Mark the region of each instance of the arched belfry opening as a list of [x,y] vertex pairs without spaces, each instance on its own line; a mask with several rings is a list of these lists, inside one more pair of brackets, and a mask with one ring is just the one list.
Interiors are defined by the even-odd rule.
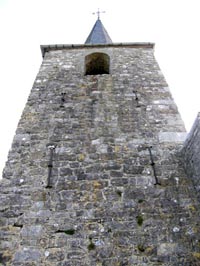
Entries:
[[85,58],[85,74],[88,75],[108,74],[110,73],[110,58],[107,54],[103,53],[94,53],[87,55]]

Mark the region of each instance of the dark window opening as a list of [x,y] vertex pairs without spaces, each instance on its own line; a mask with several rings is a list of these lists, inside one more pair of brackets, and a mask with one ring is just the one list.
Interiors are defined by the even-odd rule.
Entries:
[[88,75],[108,74],[109,74],[110,59],[108,55],[104,53],[94,53],[87,55],[85,58],[85,74]]

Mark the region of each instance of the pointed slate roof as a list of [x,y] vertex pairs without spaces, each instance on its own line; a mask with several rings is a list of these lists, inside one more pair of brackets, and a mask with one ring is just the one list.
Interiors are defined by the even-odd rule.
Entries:
[[98,18],[89,35],[86,41],[85,40],[85,44],[108,44],[112,43],[112,41],[106,30],[103,25],[100,19]]

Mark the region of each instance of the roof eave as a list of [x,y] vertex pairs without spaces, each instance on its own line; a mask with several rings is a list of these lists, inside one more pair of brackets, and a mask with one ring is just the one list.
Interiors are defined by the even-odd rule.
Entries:
[[131,42],[129,43],[116,43],[98,44],[60,44],[46,45],[42,45],[40,46],[42,54],[43,58],[44,57],[46,52],[58,50],[62,50],[77,49],[97,48],[113,47],[113,48],[117,47],[121,47],[138,48],[147,48],[154,49],[155,45],[155,43],[147,42]]

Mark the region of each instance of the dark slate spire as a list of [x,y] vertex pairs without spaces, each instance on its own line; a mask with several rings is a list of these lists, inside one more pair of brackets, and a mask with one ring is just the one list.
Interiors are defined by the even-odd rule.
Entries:
[[86,41],[85,40],[85,44],[107,44],[112,43],[112,41],[103,25],[101,21],[98,16],[98,18],[89,35]]

